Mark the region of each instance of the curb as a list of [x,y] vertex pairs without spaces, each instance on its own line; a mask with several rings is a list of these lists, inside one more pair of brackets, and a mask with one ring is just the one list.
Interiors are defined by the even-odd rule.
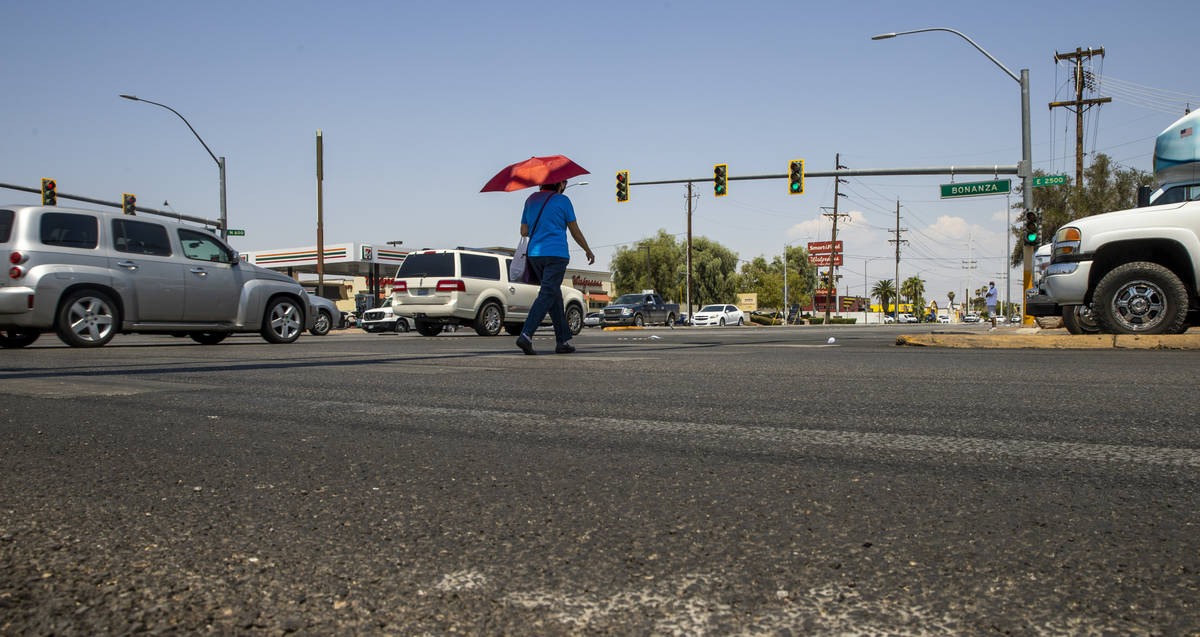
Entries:
[[995,349],[1108,349],[1153,350],[1200,350],[1200,334],[1158,335],[1114,335],[1110,334],[1078,335],[1055,333],[1040,333],[1003,335],[945,334],[932,333],[899,335],[896,340],[896,346]]

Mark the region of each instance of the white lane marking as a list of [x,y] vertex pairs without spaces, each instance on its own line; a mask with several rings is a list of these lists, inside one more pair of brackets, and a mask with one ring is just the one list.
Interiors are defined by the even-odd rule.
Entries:
[[730,441],[767,442],[772,449],[802,451],[805,447],[822,446],[973,455],[983,459],[999,456],[1035,459],[1045,461],[1081,461],[1097,463],[1125,463],[1200,468],[1200,449],[1151,447],[1029,440],[1014,440],[869,432],[724,425],[719,424],[543,414],[479,409],[402,405],[384,406],[367,410],[394,418],[403,417],[422,422],[435,421],[443,427],[468,428],[482,424],[504,425],[516,430],[544,434],[560,433],[565,428],[624,434],[670,435],[726,445]]

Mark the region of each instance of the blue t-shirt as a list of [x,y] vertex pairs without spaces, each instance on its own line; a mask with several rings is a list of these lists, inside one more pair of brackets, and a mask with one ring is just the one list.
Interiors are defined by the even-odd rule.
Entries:
[[[527,254],[531,256],[549,256],[569,258],[569,251],[567,241],[567,224],[576,220],[572,205],[568,197],[551,191],[538,191],[529,196],[525,203],[521,223],[526,224],[531,231]],[[538,216],[545,201],[545,207],[539,220]]]

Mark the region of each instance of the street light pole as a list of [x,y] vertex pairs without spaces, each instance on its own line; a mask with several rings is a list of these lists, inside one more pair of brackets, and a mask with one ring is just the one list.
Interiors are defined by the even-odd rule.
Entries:
[[[1023,199],[1022,204],[1025,211],[1033,209],[1032,186],[1032,172],[1029,73],[1028,69],[1021,69],[1019,77],[965,34],[950,28],[937,27],[898,32],[885,33],[873,36],[872,40],[888,39],[903,35],[934,31],[943,31],[955,34],[965,40],[995,64],[1020,85],[1021,95],[1022,161],[1018,172],[1022,182]],[[1032,263],[1033,247],[1026,245],[1023,249],[1023,275],[1022,301],[1024,322],[1032,325],[1032,318],[1026,314],[1024,307],[1026,296],[1024,292],[1032,285]]]
[[177,111],[167,105],[121,93],[120,97],[134,101],[149,103],[169,110],[177,116],[186,124],[193,134],[217,164],[219,171],[220,197],[220,235],[223,240],[227,240],[228,232],[226,194],[226,164],[224,155],[218,158],[211,150],[188,121]]

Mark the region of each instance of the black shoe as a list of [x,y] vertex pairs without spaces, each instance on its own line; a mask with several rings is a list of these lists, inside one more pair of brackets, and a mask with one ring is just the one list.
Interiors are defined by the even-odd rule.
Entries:
[[536,355],[537,353],[533,348],[532,343],[529,339],[522,335],[516,339],[516,345],[527,355]]
[[565,344],[556,345],[555,354],[569,354],[574,353],[576,349],[572,344],[567,343]]

